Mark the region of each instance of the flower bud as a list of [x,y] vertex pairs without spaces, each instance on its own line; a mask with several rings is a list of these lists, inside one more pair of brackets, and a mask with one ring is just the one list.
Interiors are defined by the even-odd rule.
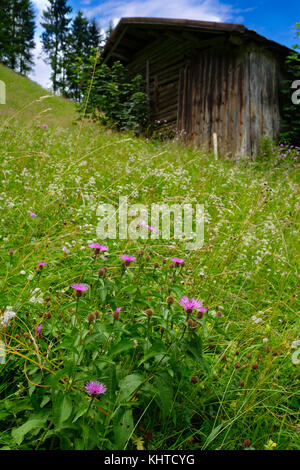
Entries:
[[174,304],[175,300],[173,296],[168,296],[166,300],[167,304],[170,305]]
[[150,318],[153,316],[153,312],[152,309],[148,308],[145,310],[146,315]]
[[87,318],[88,322],[90,323],[96,320],[96,317],[94,313],[89,313],[86,318]]

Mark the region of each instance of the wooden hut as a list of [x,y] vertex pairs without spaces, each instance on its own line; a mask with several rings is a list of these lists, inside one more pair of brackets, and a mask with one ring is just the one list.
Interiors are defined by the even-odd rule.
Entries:
[[158,120],[185,136],[186,141],[202,148],[212,148],[214,134],[216,134],[219,152],[223,157],[255,156],[262,138],[268,136],[275,140],[280,128],[280,81],[283,76],[284,61],[289,49],[260,35],[242,25],[188,20],[151,18],[122,18],[110,36],[104,48],[103,55],[104,62],[111,66],[113,61],[120,60],[127,68],[130,76],[142,74],[146,82],[146,89],[150,99],[152,119]]

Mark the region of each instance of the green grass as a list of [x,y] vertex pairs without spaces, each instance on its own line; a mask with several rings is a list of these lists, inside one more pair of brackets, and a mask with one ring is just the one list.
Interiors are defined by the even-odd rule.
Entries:
[[[245,440],[250,440],[250,449],[299,449],[299,365],[293,365],[291,344],[299,338],[299,314],[297,301],[298,265],[298,166],[274,164],[276,148],[268,163],[216,161],[209,155],[175,142],[163,143],[114,132],[87,122],[74,123],[75,109],[72,103],[57,97],[38,100],[48,94],[36,84],[0,66],[0,79],[7,83],[7,105],[0,106],[1,164],[0,214],[2,225],[0,237],[0,310],[10,305],[17,314],[8,327],[0,330],[0,339],[6,343],[7,361],[0,368],[0,448],[19,449],[121,448],[170,449],[243,449]],[[199,251],[186,251],[184,240],[96,240],[97,206],[105,201],[118,205],[119,195],[128,197],[130,203],[200,203],[205,205],[205,242]],[[183,295],[200,299],[210,308],[202,319],[192,318],[198,322],[197,331],[186,327],[186,316],[178,301]],[[89,400],[83,388],[86,380],[99,380],[107,385],[107,392],[98,402]],[[104,242],[110,250],[107,258],[93,257],[88,244],[93,241]],[[137,256],[142,249],[144,253],[126,271],[121,268],[120,254],[127,253]],[[84,281],[90,288],[77,303],[70,284]],[[172,255],[185,259],[185,266],[180,269],[169,268]],[[122,306],[120,319],[113,321],[112,312]],[[172,294],[176,302],[169,309],[165,299]],[[99,311],[97,319],[89,322],[86,315]],[[42,323],[42,337],[37,336],[35,328]],[[98,276],[98,270],[105,265],[106,276]],[[145,308],[152,308],[153,316],[148,320]],[[42,270],[36,269],[39,261],[48,263]]]

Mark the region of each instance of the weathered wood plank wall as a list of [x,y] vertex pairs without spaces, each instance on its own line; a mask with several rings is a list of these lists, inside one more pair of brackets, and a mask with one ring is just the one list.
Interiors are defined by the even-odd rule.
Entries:
[[185,66],[180,75],[178,121],[177,126],[180,131],[186,131],[186,140],[202,148],[211,149],[213,144],[213,132],[218,135],[218,146],[221,154],[226,156],[231,154],[242,153],[245,146],[246,93],[245,86],[245,67],[243,55],[232,54],[209,51],[205,51],[190,64]]
[[176,34],[171,31],[158,35],[150,43],[133,54],[127,66],[131,77],[139,73],[144,76],[151,105],[151,118],[162,122],[167,121],[166,126],[184,136],[185,141],[207,150],[213,148],[213,134],[217,133],[219,153],[222,157],[255,156],[259,150],[260,142],[263,137],[276,138],[280,125],[279,83],[280,75],[278,57],[261,45],[241,40],[222,33],[202,40],[188,33]]
[[178,101],[178,85],[180,68],[186,63],[186,58],[193,48],[193,45],[187,41],[183,41],[178,38],[171,37],[164,40],[158,39],[142,50],[135,54],[128,66],[130,77],[138,73],[142,74],[148,84],[149,95],[151,106],[151,115],[152,119],[162,121],[167,120],[168,126],[176,126]]
[[220,153],[224,157],[253,156],[259,151],[260,141],[266,136],[276,138],[280,128],[279,75],[277,60],[262,49],[249,52],[244,49],[229,52],[224,49],[220,52],[211,50],[203,52],[189,64],[182,68],[180,73],[178,118],[177,127],[181,132],[186,131],[186,140],[202,148],[211,149],[213,145],[213,133],[217,134]]
[[258,49],[253,45],[253,49],[245,54],[249,80],[248,96],[249,102],[249,118],[248,116],[250,140],[250,150],[248,147],[248,154],[255,155],[259,150],[260,141],[267,136],[273,139],[276,138],[280,129],[280,100],[279,91],[281,75],[279,63],[273,55],[269,54],[263,49]]

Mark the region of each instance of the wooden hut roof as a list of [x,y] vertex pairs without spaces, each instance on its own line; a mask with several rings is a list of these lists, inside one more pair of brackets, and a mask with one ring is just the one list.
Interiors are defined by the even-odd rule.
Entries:
[[186,39],[197,41],[212,39],[218,35],[223,34],[230,36],[239,36],[251,41],[263,44],[266,48],[271,49],[281,55],[285,55],[292,50],[258,34],[253,30],[249,30],[244,25],[216,22],[200,21],[196,20],[141,17],[123,17],[112,32],[105,45],[102,55],[106,64],[110,58],[113,60],[120,60],[126,63],[130,61],[132,57],[136,52],[149,44],[155,39],[165,36],[169,36],[173,34],[180,34]]

